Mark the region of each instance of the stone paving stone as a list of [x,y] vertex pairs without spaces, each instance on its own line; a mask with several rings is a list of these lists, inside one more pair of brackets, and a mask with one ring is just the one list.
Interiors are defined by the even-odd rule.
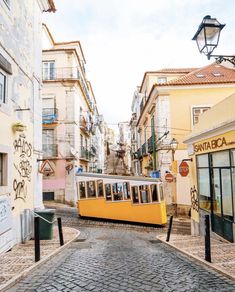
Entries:
[[[76,223],[77,218],[74,217],[67,221],[68,225],[71,224],[80,230],[85,241],[81,242],[74,242],[55,259],[45,264],[26,278],[26,282],[31,282],[31,288],[37,290],[44,287],[47,291],[56,287],[57,291],[80,291],[84,292],[93,291],[102,291],[106,292],[117,291],[133,292],[155,291],[153,292],[161,291],[165,292],[170,291],[213,291],[235,291],[235,283],[207,267],[197,264],[187,257],[162,243],[152,243],[151,240],[155,239],[157,234],[156,229],[127,227],[123,224],[115,226],[106,224]],[[13,287],[13,291],[19,291],[25,287],[25,281],[22,281]],[[189,239],[191,248],[193,251],[193,241],[191,237],[180,236],[181,240]],[[178,243],[179,238],[175,237]],[[216,242],[212,245],[216,247]],[[171,240],[174,241],[173,235]],[[197,243],[201,242],[196,239]],[[68,217],[68,213],[64,216]],[[42,277],[46,274],[46,278]]]

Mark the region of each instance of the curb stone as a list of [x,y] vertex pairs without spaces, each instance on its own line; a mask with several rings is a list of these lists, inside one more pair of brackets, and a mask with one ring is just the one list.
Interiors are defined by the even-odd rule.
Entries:
[[207,261],[192,254],[177,247],[169,242],[167,242],[163,239],[157,236],[156,238],[162,242],[162,243],[171,247],[183,254],[187,255],[190,258],[197,261],[199,264],[204,265],[216,271],[222,275],[234,281],[235,281],[235,276],[232,275],[228,273],[222,268],[219,267],[212,263],[207,262]]

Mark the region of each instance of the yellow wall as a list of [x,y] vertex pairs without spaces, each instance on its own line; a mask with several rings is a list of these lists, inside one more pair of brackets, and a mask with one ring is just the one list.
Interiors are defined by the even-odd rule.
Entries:
[[174,90],[170,90],[170,101],[171,123],[171,127],[176,128],[185,129],[185,131],[181,130],[174,129],[173,132],[177,134],[176,139],[181,143],[186,136],[189,135],[191,130],[193,130],[192,119],[192,115],[191,110],[192,106],[205,106],[207,105],[212,106],[221,101],[230,95],[235,92],[235,86],[232,88],[206,88],[196,89]]

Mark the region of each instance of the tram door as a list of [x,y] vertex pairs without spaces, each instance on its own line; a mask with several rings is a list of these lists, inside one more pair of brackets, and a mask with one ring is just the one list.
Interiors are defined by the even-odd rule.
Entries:
[[233,219],[232,193],[232,187],[230,168],[212,168],[212,189],[213,193],[212,202],[212,230],[223,237],[232,242],[233,240],[233,229],[232,225]]

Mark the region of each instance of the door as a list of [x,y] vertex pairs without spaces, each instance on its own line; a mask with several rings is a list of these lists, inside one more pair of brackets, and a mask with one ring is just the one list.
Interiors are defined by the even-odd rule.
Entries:
[[212,230],[221,236],[232,242],[233,240],[233,229],[232,225],[233,217],[232,191],[231,172],[230,168],[213,168],[212,172],[212,189],[213,193],[212,200]]

